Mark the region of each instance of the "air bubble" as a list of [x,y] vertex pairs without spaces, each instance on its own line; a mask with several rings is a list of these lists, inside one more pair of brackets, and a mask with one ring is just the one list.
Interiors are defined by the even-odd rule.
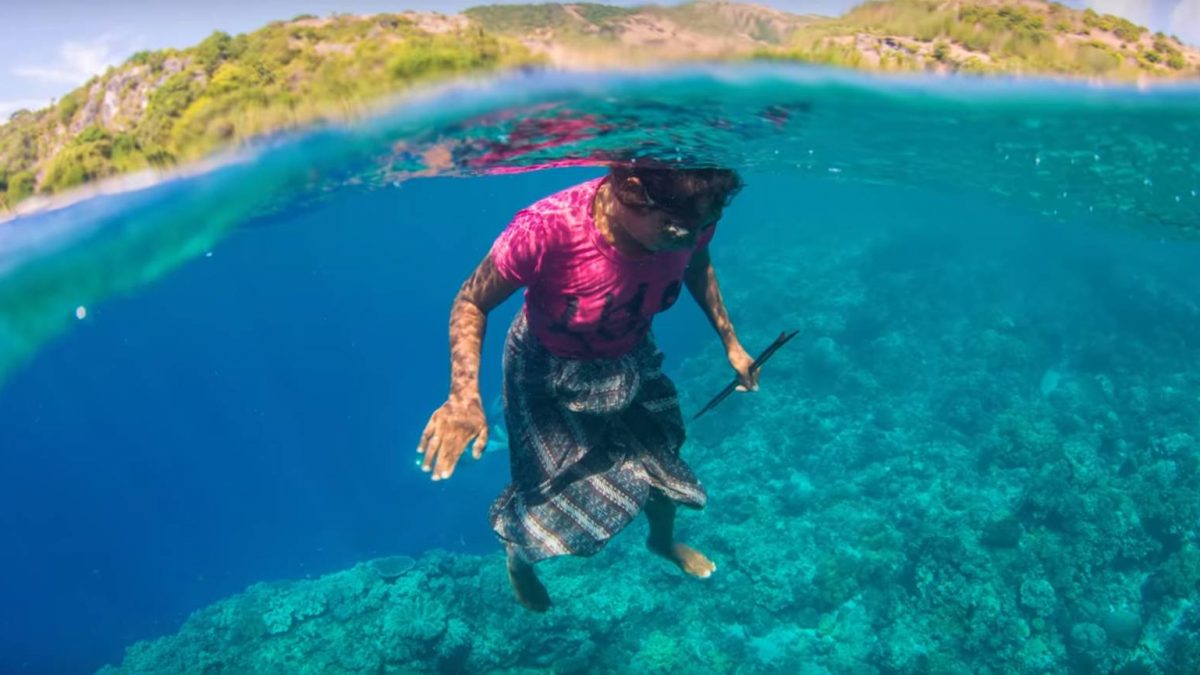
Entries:
[[87,314],[87,310],[85,306],[81,305],[75,309],[75,316],[78,320],[82,320],[86,318]]

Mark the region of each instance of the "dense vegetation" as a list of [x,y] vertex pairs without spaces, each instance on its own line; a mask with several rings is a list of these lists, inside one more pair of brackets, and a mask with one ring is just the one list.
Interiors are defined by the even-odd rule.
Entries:
[[163,167],[194,158],[248,138],[318,120],[347,116],[377,98],[426,79],[534,62],[535,56],[515,42],[461,22],[448,24],[444,32],[426,31],[404,15],[379,15],[366,19],[344,16],[321,19],[302,17],[289,22],[275,22],[254,33],[232,36],[218,31],[193,48],[136,53],[126,62],[67,94],[53,107],[37,112],[19,111],[0,130],[0,207],[10,206],[36,192],[53,194],[95,179],[150,167]]
[[621,43],[621,35],[628,30],[630,19],[636,18],[702,35],[729,37],[739,35],[768,44],[780,44],[788,29],[802,22],[803,18],[751,5],[704,0],[670,6],[647,5],[634,9],[590,3],[509,5],[491,5],[467,9],[464,14],[489,31],[517,37],[534,36],[553,39],[554,43],[572,46]]
[[578,31],[587,27],[595,27],[602,31],[616,21],[637,13],[635,9],[615,7],[592,3],[580,3],[569,7],[559,4],[500,5],[473,7],[463,13],[489,30],[502,33],[522,35],[544,30],[555,31]]
[[139,53],[39,112],[19,111],[0,127],[0,213],[35,193],[52,194],[103,177],[151,167],[167,167],[256,136],[316,121],[353,115],[372,100],[422,80],[548,61],[535,50],[553,45],[557,65],[571,65],[571,57],[599,47],[628,61],[634,54],[655,59],[772,58],[884,70],[928,70],[983,73],[1045,73],[1115,79],[1200,75],[1200,56],[1172,37],[1153,33],[1124,19],[1035,0],[870,0],[837,19],[795,16],[758,7],[722,2],[698,2],[669,7],[618,8],[593,3],[483,6],[467,10],[463,16],[415,15],[300,17],[236,37],[218,32],[192,48]]
[[982,73],[1027,74],[1052,74],[1129,79],[1145,76],[1197,75],[1197,64],[1186,59],[1181,41],[1160,33],[1152,35],[1145,29],[1117,16],[1098,14],[1091,9],[1080,12],[1056,3],[1016,3],[993,0],[874,0],[858,6],[838,20],[806,25],[793,34],[789,48],[772,56],[853,67],[867,67],[888,70],[938,69]]

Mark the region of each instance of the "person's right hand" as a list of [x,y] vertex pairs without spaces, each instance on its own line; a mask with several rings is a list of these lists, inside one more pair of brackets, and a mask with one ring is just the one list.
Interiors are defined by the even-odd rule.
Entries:
[[482,457],[488,438],[488,425],[479,397],[460,400],[452,397],[433,413],[424,431],[417,451],[425,455],[421,468],[427,472],[433,470],[432,479],[436,481],[450,477],[458,460],[470,442],[474,439],[473,456],[476,460]]

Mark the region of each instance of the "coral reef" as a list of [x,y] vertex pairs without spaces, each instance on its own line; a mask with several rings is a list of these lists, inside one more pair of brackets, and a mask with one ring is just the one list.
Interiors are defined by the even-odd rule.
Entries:
[[[545,616],[525,612],[511,598],[500,553],[482,557],[430,552],[413,561],[377,560],[313,580],[260,585],[194,614],[176,634],[135,645],[106,674],[164,672],[397,672],[890,673],[1199,672],[1200,646],[1200,450],[1197,446],[1200,370],[1186,346],[1200,344],[1197,282],[1164,266],[1155,274],[1084,259],[1044,266],[1053,294],[1040,294],[1022,277],[1035,263],[1005,264],[1005,254],[947,230],[923,238],[895,230],[853,240],[840,233],[812,234],[803,247],[733,246],[722,262],[730,303],[743,316],[770,315],[772,324],[740,326],[746,345],[765,344],[781,326],[801,328],[800,338],[772,361],[757,395],[741,396],[693,426],[686,452],[711,492],[705,512],[681,516],[680,537],[712,555],[720,569],[710,580],[692,580],[642,549],[646,526],[640,521],[594,558],[551,561],[539,567],[556,604]],[[683,363],[678,377],[685,410],[696,410],[727,378],[714,348]]]

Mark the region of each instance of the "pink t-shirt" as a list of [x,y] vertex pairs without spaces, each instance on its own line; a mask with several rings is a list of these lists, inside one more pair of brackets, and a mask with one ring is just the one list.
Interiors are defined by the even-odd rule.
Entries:
[[492,246],[491,257],[501,276],[511,283],[526,286],[524,310],[532,332],[551,353],[561,357],[578,358],[616,357],[629,352],[649,330],[653,315],[670,307],[681,293],[683,274],[693,252],[709,243],[716,229],[712,226],[700,235],[692,249],[659,252],[635,259],[622,254],[602,237],[590,213],[593,197],[604,179],[599,177],[542,199],[518,213]]

